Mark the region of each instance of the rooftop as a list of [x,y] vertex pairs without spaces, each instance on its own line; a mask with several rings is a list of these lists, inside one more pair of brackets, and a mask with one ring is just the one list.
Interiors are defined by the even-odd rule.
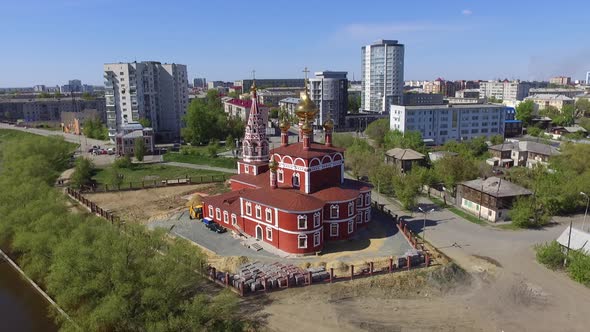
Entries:
[[[252,104],[252,99],[246,99],[248,100],[243,99],[231,98],[233,99],[226,100],[225,103],[228,103],[233,105],[242,107],[247,108],[251,108]],[[259,104],[257,105],[260,107],[266,107],[265,105]]]
[[481,179],[481,178],[461,183],[463,185],[472,189],[483,192],[494,197],[509,197],[525,195],[530,195],[533,193],[525,188],[515,184],[509,181],[505,180],[495,177],[490,177],[486,179]]
[[558,155],[559,151],[555,147],[548,145],[536,142],[530,141],[518,141],[520,142],[506,143],[495,145],[489,147],[490,150],[501,151],[508,151],[512,150],[519,151],[527,151],[547,156]]
[[281,188],[273,189],[269,187],[264,187],[257,189],[248,189],[244,190],[241,196],[246,199],[275,207],[279,209],[290,211],[313,211],[322,209],[325,203],[321,200],[310,195],[305,194],[298,189],[289,189]]
[[387,150],[386,155],[394,158],[400,160],[419,160],[424,159],[425,155],[422,154],[414,150],[410,149],[392,148],[394,149]]
[[572,101],[575,99],[559,94],[534,94],[534,95],[526,97],[525,99],[540,100],[557,100],[568,101]]
[[474,109],[489,108],[493,108],[504,109],[505,107],[504,105],[494,104],[443,104],[439,105],[423,105],[409,106],[405,106],[393,105],[396,106],[403,107],[407,110],[443,110],[451,108],[456,109]]
[[338,153],[343,153],[346,149],[335,147],[329,147],[324,144],[315,143],[311,143],[310,150],[303,150],[303,141],[298,143],[293,143],[286,146],[282,146],[271,150],[271,154],[276,153],[276,154],[292,156],[293,157],[300,157],[306,159],[310,159],[316,157],[321,157],[327,154]]
[[290,97],[289,98],[285,98],[280,100],[279,102],[288,103],[298,104],[300,102],[300,98]]
[[566,247],[569,245],[570,249],[574,250],[583,251],[586,255],[590,255],[590,233],[574,228],[571,229],[571,238],[570,235],[570,227],[568,226],[557,239],[557,242]]

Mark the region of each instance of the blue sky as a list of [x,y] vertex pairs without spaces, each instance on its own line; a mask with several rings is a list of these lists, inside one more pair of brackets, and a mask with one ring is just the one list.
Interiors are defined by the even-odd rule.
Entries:
[[590,68],[590,1],[490,1],[393,1],[303,0],[209,1],[58,0],[3,0],[0,9],[0,30],[2,34],[0,53],[0,87],[65,84],[67,80],[77,78],[86,83],[102,84],[102,64],[108,62],[152,60],[187,64],[190,78],[203,76],[210,80],[232,80],[250,77],[251,70],[256,69],[258,78],[301,77],[305,65],[312,70],[343,70],[349,72],[349,79],[360,77],[360,47],[378,39],[396,39],[406,45],[405,79],[490,79],[501,78],[546,79],[550,76],[564,74],[580,80]]

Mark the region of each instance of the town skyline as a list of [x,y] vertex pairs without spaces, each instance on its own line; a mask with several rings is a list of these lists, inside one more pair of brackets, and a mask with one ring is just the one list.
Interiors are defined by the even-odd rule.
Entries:
[[[332,4],[304,2],[278,5],[261,0],[257,4],[233,2],[231,11],[222,10],[214,4],[190,4],[176,1],[166,6],[156,6],[149,2],[120,4],[111,0],[81,1],[66,0],[49,3],[34,1],[5,4],[6,13],[13,13],[2,20],[0,27],[7,32],[5,43],[14,45],[11,51],[4,54],[0,69],[3,74],[0,87],[32,86],[36,84],[57,85],[75,78],[92,85],[103,85],[102,68],[104,63],[143,61],[163,61],[186,64],[189,78],[205,77],[209,80],[232,81],[251,77],[251,70],[256,68],[257,78],[303,78],[302,68],[309,67],[312,72],[324,70],[347,71],[349,79],[361,80],[361,47],[380,39],[395,39],[406,46],[405,80],[430,80],[440,77],[447,79],[498,79],[547,80],[550,76],[564,75],[581,80],[590,68],[590,48],[578,44],[583,36],[585,17],[589,4],[577,0],[568,21],[558,25],[540,24],[535,17],[546,17],[553,9],[530,2],[510,3],[510,13],[505,10],[504,2],[491,4],[463,1],[441,4],[434,2],[415,4],[374,1],[362,4],[370,10],[360,12],[350,3],[335,8]],[[328,13],[328,19],[318,18],[317,13]],[[264,19],[250,19],[249,12]]]

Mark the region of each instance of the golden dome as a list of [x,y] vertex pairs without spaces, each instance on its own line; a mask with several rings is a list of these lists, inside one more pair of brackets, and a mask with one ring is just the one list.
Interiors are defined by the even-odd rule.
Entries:
[[325,131],[333,130],[334,127],[334,123],[330,116],[323,124],[323,127]]
[[304,91],[300,95],[300,101],[296,108],[295,113],[302,121],[306,119],[311,120],[315,119],[316,116],[319,111],[317,107],[310,97],[308,92],[307,85],[306,81],[306,86]]
[[303,123],[301,127],[301,131],[305,134],[310,134],[313,130],[312,126],[309,123],[307,119],[306,119],[304,123]]
[[278,163],[273,159],[272,158],[269,164],[269,167],[272,172],[276,172],[278,168]]
[[287,131],[290,129],[290,124],[286,119],[282,119],[279,124],[279,128],[280,128],[282,132],[286,132]]

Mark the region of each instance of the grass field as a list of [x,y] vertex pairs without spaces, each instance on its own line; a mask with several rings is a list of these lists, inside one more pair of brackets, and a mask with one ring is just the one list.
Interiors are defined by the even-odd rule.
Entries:
[[208,156],[207,154],[206,147],[199,147],[197,148],[192,148],[195,152],[191,154],[183,154],[176,152],[170,152],[166,153],[163,157],[165,161],[188,163],[202,165],[206,165],[225,168],[236,169],[237,167],[237,159],[233,158],[218,157],[214,158]]
[[[139,165],[135,165],[131,168],[121,168],[119,173],[123,175],[123,182],[127,183],[131,182],[156,181],[167,179],[173,179],[191,177],[209,176],[214,175],[216,176],[227,175],[226,173],[206,170],[189,169],[187,168],[155,164],[143,164]],[[102,184],[109,183],[109,168],[104,168],[102,169],[97,169],[93,178],[97,183]]]
[[7,141],[15,140],[16,139],[28,137],[37,136],[37,135],[17,130],[7,129],[0,129],[0,143]]

